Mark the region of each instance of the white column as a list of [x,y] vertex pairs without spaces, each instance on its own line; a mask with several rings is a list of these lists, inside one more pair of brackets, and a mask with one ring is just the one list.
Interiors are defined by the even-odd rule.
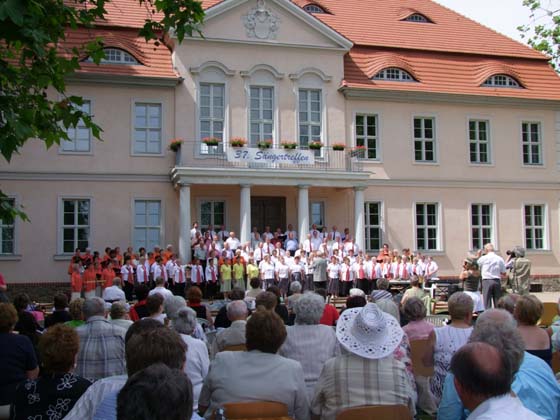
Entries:
[[365,244],[365,239],[364,237],[365,231],[364,200],[364,191],[365,187],[355,187],[354,190],[355,195],[354,198],[354,213],[355,227],[354,234],[355,242],[358,246],[360,250],[364,250]]
[[251,229],[251,185],[244,184],[240,186],[240,227],[239,238],[242,245],[250,241]]
[[299,242],[302,243],[307,237],[309,230],[309,185],[298,185],[298,226],[299,228],[298,235]]
[[191,260],[191,242],[190,233],[192,220],[191,219],[191,193],[189,184],[180,183],[180,197],[179,204],[180,208],[179,223],[179,252],[182,263],[189,263]]

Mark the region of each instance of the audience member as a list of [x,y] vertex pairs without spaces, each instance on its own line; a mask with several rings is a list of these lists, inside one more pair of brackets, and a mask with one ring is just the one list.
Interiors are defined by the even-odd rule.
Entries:
[[258,294],[262,292],[262,285],[260,279],[256,277],[250,279],[250,289],[245,293],[245,297],[254,298],[255,298],[259,295]]
[[77,366],[76,371],[78,375],[90,379],[95,380],[115,375],[120,375],[125,372],[124,351],[125,351],[124,340],[126,332],[123,328],[113,325],[105,318],[105,303],[102,299],[95,297],[84,301],[83,307],[83,312],[86,324],[76,328],[80,341],[80,348],[77,359]]
[[69,326],[60,324],[51,326],[40,339],[39,346],[42,368],[40,377],[36,379],[29,379],[18,386],[11,416],[12,420],[24,420],[42,418],[43,414],[52,418],[62,419],[72,408],[77,401],[92,383],[88,380],[73,374],[76,358],[79,348],[79,338],[75,329]]
[[165,325],[166,315],[163,311],[164,311],[163,303],[164,305],[164,297],[159,293],[148,296],[146,303],[146,307],[148,314],[148,318],[155,319]]
[[309,406],[306,394],[303,370],[298,362],[276,355],[286,337],[286,329],[280,317],[272,311],[258,309],[247,322],[246,329],[246,338],[247,352],[224,352],[218,353],[211,366],[203,386],[199,401],[199,411],[205,412],[204,417],[210,419],[216,409],[228,402],[249,401],[276,401],[286,404],[290,415],[297,420],[307,420],[309,416]]
[[122,283],[121,278],[115,277],[112,282],[112,286],[106,287],[103,292],[102,298],[108,303],[112,303],[116,301],[126,301],[125,293],[122,289]]
[[148,312],[146,307],[146,303],[149,292],[148,286],[144,284],[138,284],[135,288],[135,294],[137,299],[137,303],[130,309],[129,316],[132,321],[137,321],[148,316]]
[[203,295],[201,289],[197,286],[191,286],[188,290],[186,294],[187,300],[187,305],[195,311],[197,318],[204,319],[208,322],[208,326],[212,327],[214,323],[209,307],[205,304],[202,303],[202,299]]
[[371,296],[372,301],[376,303],[380,301],[385,299],[392,300],[392,294],[388,291],[390,283],[388,279],[384,278],[378,278],[377,281],[377,290],[372,291]]
[[431,323],[425,320],[427,312],[426,308],[422,300],[416,297],[410,297],[405,303],[403,309],[403,314],[408,323],[403,328],[410,341],[427,339],[434,332],[434,325]]
[[33,314],[29,310],[31,305],[31,301],[28,295],[24,293],[22,293],[15,296],[13,300],[13,304],[17,312],[17,322],[14,328],[20,335],[26,336],[30,339],[37,354],[37,348],[39,340],[41,328]]
[[155,288],[151,290],[150,289],[149,296],[151,296],[155,294],[160,294],[163,298],[165,300],[173,296],[173,293],[165,287],[165,279],[162,277],[156,277],[155,282]]
[[324,420],[334,420],[339,412],[350,407],[369,405],[404,405],[409,407],[413,416],[415,412],[413,397],[414,392],[408,380],[404,365],[393,357],[393,353],[402,340],[404,333],[395,318],[383,312],[372,302],[361,308],[353,308],[345,311],[338,320],[336,334],[338,341],[347,352],[326,362],[317,383],[311,405],[312,413]]
[[376,303],[379,308],[385,312],[391,314],[399,323],[400,325],[400,312],[398,307],[396,303],[391,299],[383,299],[373,302]]
[[511,385],[513,377],[511,362],[496,348],[489,344],[481,342],[473,342],[465,345],[456,352],[451,361],[450,368],[455,377],[454,383],[458,394],[465,407],[471,411],[469,420],[496,420],[520,418],[527,420],[538,420],[543,418],[538,416],[523,406],[519,399],[511,394]]
[[110,314],[110,322],[115,325],[124,328],[126,331],[134,322],[130,320],[129,313],[129,306],[126,302],[122,301],[117,301],[119,302],[115,302],[111,305]]
[[272,293],[276,295],[277,301],[277,303],[274,309],[275,311],[280,317],[284,322],[287,325],[289,322],[289,314],[287,308],[281,301],[281,293],[280,289],[276,286],[271,286],[267,288],[267,291]]
[[547,331],[537,326],[537,324],[543,313],[543,304],[538,298],[532,295],[524,295],[519,297],[514,309],[514,316],[517,322],[519,331],[525,344],[526,351],[542,359],[550,365],[552,356],[551,341]]
[[[228,318],[227,313],[227,305],[223,305],[219,310],[217,314],[214,322],[214,326],[216,329],[221,328],[228,328],[231,326],[231,322]],[[229,295],[229,299],[232,301],[237,301],[244,300],[245,296],[245,292],[238,288],[234,288]],[[259,287],[257,295],[263,291]]]
[[217,353],[224,350],[230,346],[243,345],[245,344],[246,322],[248,314],[247,306],[244,301],[240,300],[230,302],[227,306],[227,316],[231,323],[230,327],[218,331],[212,344],[211,353],[213,359]]
[[472,320],[473,302],[469,295],[462,292],[456,292],[449,298],[448,305],[449,313],[451,320],[450,324],[435,329],[429,336],[429,350],[424,357],[424,362],[426,366],[434,366],[434,375],[431,382],[431,390],[437,405],[441,398],[445,378],[448,372],[451,359],[454,353],[466,343],[472,331],[471,320]]
[[7,303],[0,303],[0,415],[6,418],[9,410],[9,404],[14,403],[16,387],[18,384],[26,379],[35,379],[39,372],[36,354],[32,344],[28,337],[14,333],[13,331],[18,319],[18,315],[14,305]]
[[303,369],[306,388],[309,399],[313,397],[314,388],[326,361],[340,354],[340,350],[334,330],[330,327],[318,324],[323,313],[325,304],[324,299],[318,294],[311,292],[306,292],[296,301],[294,309],[295,315],[295,325],[287,327],[287,338],[279,351],[280,355],[300,362]]
[[198,401],[203,382],[208,372],[209,366],[208,348],[204,342],[191,336],[196,328],[197,322],[196,312],[191,308],[185,307],[180,309],[172,320],[172,328],[179,333],[186,346],[186,361],[184,371],[188,376],[192,382],[193,404],[194,409],[198,410]]
[[511,293],[513,294],[507,294],[501,297],[498,302],[497,307],[497,308],[506,310],[507,311],[511,314],[513,315],[514,313],[515,306],[517,302],[520,297],[520,295]]
[[[339,318],[339,313],[334,305],[327,303],[325,305],[323,314],[320,320],[320,324],[330,326],[335,326],[337,321]],[[327,296],[325,288],[319,288],[315,289],[315,293],[319,294],[326,302],[326,296]]]
[[44,323],[45,329],[55,325],[59,323],[63,323],[73,320],[67,310],[68,306],[68,299],[66,295],[62,293],[57,293],[54,298],[54,309],[51,315],[48,315],[45,319]]
[[119,393],[117,399],[117,420],[184,420],[190,418],[185,415],[193,410],[193,396],[191,383],[186,375],[181,370],[171,369],[163,363],[156,363],[131,376]]
[[65,323],[65,325],[68,325],[74,328],[76,328],[85,324],[83,313],[83,305],[85,301],[83,298],[78,298],[71,301],[69,305],[69,310],[68,310],[71,320]]
[[289,312],[290,313],[293,311],[295,303],[302,295],[302,286],[300,282],[298,281],[294,281],[290,284],[289,288],[291,295],[287,297],[286,301],[286,305]]

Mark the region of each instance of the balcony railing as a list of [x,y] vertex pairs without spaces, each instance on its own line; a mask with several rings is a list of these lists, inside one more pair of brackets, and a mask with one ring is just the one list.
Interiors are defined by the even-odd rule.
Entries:
[[335,150],[331,147],[324,146],[317,150],[299,146],[292,150],[279,146],[273,146],[269,148],[261,148],[250,146],[234,147],[227,143],[219,143],[215,145],[208,145],[202,142],[184,141],[176,154],[176,166],[182,167],[252,169],[299,170],[322,171],[357,172],[363,172],[363,163],[360,151],[352,151],[347,148],[343,150]]

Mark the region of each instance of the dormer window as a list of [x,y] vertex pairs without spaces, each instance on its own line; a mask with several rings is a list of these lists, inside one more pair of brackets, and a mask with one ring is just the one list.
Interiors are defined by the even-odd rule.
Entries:
[[[123,50],[115,48],[104,48],[103,51],[105,55],[105,58],[101,59],[100,63],[105,64],[117,64],[136,65],[140,64],[131,54]],[[90,57],[86,61],[90,62],[93,61]]]
[[510,88],[522,88],[521,84],[511,76],[504,74],[497,74],[488,78],[482,85],[484,87]]
[[305,6],[304,5],[304,10],[309,13],[324,14],[325,12],[326,11],[319,6],[315,4],[309,4]]
[[419,13],[414,13],[402,20],[409,22],[422,23],[432,23],[427,17]]
[[394,67],[390,67],[382,70],[376,74],[373,78],[375,80],[398,81],[407,82],[414,82],[416,81],[412,75],[404,70],[400,68]]

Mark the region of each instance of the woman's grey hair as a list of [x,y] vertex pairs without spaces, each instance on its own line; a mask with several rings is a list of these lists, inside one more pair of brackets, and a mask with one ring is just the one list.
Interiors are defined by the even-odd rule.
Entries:
[[523,339],[515,326],[515,322],[504,322],[493,317],[486,317],[482,319],[478,319],[468,342],[483,342],[491,345],[499,350],[510,361],[513,372],[517,372],[519,369],[524,357],[525,345]]
[[383,290],[388,290],[389,286],[389,280],[385,279],[386,278],[382,278],[377,280],[377,285],[378,289]]
[[396,320],[400,322],[400,315],[399,310],[396,304],[390,299],[382,299],[375,302],[375,303],[382,311],[391,315],[396,318]]
[[248,310],[246,302],[243,300],[236,300],[229,303],[226,308],[227,315],[228,319],[232,321],[237,319],[246,318],[248,314]]
[[474,306],[473,300],[467,293],[461,292],[457,292],[452,294],[448,301],[448,306],[449,312],[451,319],[458,320],[462,320],[466,318],[468,314],[472,314]]
[[184,298],[180,296],[173,296],[167,298],[164,302],[164,310],[168,318],[172,319],[176,317],[179,310],[187,306]]
[[299,281],[295,281],[290,284],[290,291],[293,293],[301,293],[302,289],[302,286],[300,282]]
[[179,309],[172,320],[172,325],[175,330],[181,334],[190,335],[194,332],[197,324],[197,317],[196,312],[192,309],[188,307],[184,307]]
[[309,292],[301,296],[294,304],[294,311],[296,315],[295,323],[299,325],[313,325],[318,324],[324,312],[325,302],[322,296],[315,293]]
[[129,306],[126,302],[122,301],[118,301],[111,304],[110,313],[111,319],[120,319],[124,317],[129,311]]
[[421,299],[414,297],[407,299],[404,305],[403,312],[404,316],[410,321],[414,321],[421,320],[425,318],[427,313],[427,309]]
[[85,321],[91,317],[96,316],[105,316],[105,301],[98,297],[94,297],[85,300],[82,309]]

